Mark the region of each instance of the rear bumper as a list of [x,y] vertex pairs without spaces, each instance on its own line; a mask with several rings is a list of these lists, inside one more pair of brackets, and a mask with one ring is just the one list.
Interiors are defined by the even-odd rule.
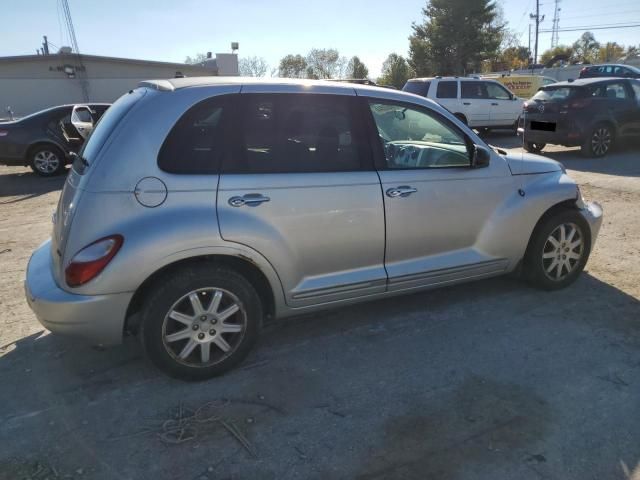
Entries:
[[571,137],[569,134],[562,132],[553,132],[539,131],[528,129],[526,130],[520,126],[517,130],[518,136],[523,137],[523,141],[538,143],[553,144],[567,146],[578,146],[582,144],[582,139],[580,134],[574,133]]
[[28,264],[25,285],[25,292],[28,304],[41,324],[51,332],[83,338],[93,344],[112,345],[121,343],[126,312],[133,293],[123,293],[89,296],[72,294],[60,288],[54,280],[50,255],[50,240],[40,246],[33,254]]

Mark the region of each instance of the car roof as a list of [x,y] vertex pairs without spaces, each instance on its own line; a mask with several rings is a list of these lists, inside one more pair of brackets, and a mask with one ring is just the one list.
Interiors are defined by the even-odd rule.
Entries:
[[413,78],[408,80],[408,82],[426,82],[436,80],[447,80],[445,81],[454,80],[461,80],[480,81],[491,80],[494,78],[481,78],[478,76],[469,77],[461,76],[437,76],[433,77],[427,77]]
[[624,78],[616,77],[592,77],[590,78],[585,78],[577,79],[570,81],[564,81],[555,83],[549,86],[557,87],[558,86],[583,86],[610,81],[618,81],[625,80]]

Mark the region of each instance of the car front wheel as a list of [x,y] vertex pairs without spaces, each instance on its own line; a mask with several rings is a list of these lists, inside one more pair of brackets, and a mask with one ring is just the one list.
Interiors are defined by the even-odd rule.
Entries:
[[30,152],[30,166],[35,173],[44,177],[48,177],[58,175],[64,171],[65,165],[64,155],[57,147],[45,145],[45,146],[38,147]]
[[565,210],[548,217],[537,225],[532,235],[524,260],[525,276],[534,286],[547,290],[554,290],[564,288],[575,281],[584,268],[589,257],[591,245],[590,227],[580,213],[574,210]]
[[258,295],[251,283],[233,270],[207,265],[189,267],[164,277],[153,287],[143,306],[140,337],[148,358],[161,370],[170,376],[184,380],[203,380],[225,373],[244,359],[257,339],[262,318],[262,306]]

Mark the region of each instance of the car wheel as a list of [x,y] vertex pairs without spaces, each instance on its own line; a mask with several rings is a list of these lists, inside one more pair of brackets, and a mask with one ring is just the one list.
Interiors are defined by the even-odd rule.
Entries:
[[263,314],[260,299],[254,287],[242,276],[230,269],[203,265],[189,267],[161,278],[152,288],[142,307],[140,337],[147,356],[161,371],[175,378],[192,381],[204,380],[225,373],[244,359],[251,349],[258,336]]
[[30,153],[30,168],[37,174],[44,177],[49,177],[57,175],[63,172],[65,168],[65,157],[61,150],[54,146],[45,145],[33,149]]
[[614,140],[614,133],[611,127],[606,124],[597,124],[587,137],[581,148],[582,153],[586,156],[591,157],[601,157],[607,154],[612,148]]
[[532,153],[539,153],[546,147],[546,143],[529,142],[525,142],[523,147],[527,152]]
[[563,288],[574,282],[584,268],[590,254],[591,242],[590,229],[588,224],[578,211],[571,210],[564,210],[549,217],[538,224],[533,233],[525,256],[524,267],[525,276],[534,286],[547,290],[554,290]]

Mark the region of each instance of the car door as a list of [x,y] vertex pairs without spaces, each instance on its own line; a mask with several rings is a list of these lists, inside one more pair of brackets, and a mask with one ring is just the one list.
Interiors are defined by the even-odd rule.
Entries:
[[508,260],[498,253],[490,251],[482,245],[481,238],[486,229],[491,228],[489,220],[495,212],[513,193],[513,180],[504,159],[494,157],[487,168],[472,168],[470,158],[471,140],[450,121],[428,108],[400,102],[374,99],[369,98],[367,104],[371,122],[378,134],[376,161],[384,195],[386,230],[385,266],[389,277],[388,290],[394,291],[434,285],[501,272],[507,268]]
[[356,99],[353,89],[344,89],[351,95],[339,95],[304,93],[305,87],[291,87],[296,93],[280,93],[282,86],[256,86],[243,86],[239,108],[237,149],[224,165],[218,189],[217,208],[221,235],[225,240],[246,245],[260,253],[272,264],[281,280],[287,304],[297,308],[383,292],[386,285],[384,262],[385,224],[379,180],[372,163],[370,145],[364,139],[364,127],[357,119]]
[[490,101],[491,108],[490,111],[490,124],[493,126],[510,126],[514,125],[522,110],[522,102],[504,87],[497,82],[487,81],[486,83],[487,95]]
[[73,107],[71,118],[71,122],[75,128],[82,139],[86,139],[91,132],[93,128],[93,119],[90,108],[84,105],[77,105]]
[[604,93],[606,105],[609,113],[613,118],[617,125],[617,132],[619,136],[628,136],[636,134],[635,128],[637,113],[638,110],[633,91],[627,80],[620,80],[607,83],[604,87]]
[[474,80],[460,80],[460,99],[462,104],[463,112],[467,118],[467,122],[470,127],[486,127],[491,125],[490,120],[491,102],[488,98],[485,82]]

